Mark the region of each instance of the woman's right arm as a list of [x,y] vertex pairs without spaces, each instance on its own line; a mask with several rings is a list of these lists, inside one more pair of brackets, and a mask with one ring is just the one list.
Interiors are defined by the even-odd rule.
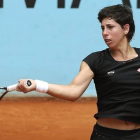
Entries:
[[[69,85],[65,85],[51,84],[49,82],[48,86],[48,90],[47,93],[52,96],[58,98],[71,101],[75,101],[82,96],[82,95],[87,88],[94,76],[94,74],[86,63],[83,61],[81,64],[80,70],[78,74]],[[22,79],[19,81],[18,88],[19,90],[25,93],[29,92],[36,89],[36,84],[34,80],[32,80],[32,86],[27,88],[24,83],[27,82],[27,79]]]

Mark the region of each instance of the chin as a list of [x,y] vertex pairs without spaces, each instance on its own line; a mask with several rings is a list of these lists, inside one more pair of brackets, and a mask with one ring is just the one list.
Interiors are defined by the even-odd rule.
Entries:
[[115,49],[115,46],[111,44],[107,44],[107,46],[111,49]]

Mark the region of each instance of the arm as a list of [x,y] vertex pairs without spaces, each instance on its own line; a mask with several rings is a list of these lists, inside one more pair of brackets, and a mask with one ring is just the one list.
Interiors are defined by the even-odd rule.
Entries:
[[[80,69],[80,71],[76,77],[74,79],[69,85],[61,85],[53,84],[49,84],[49,88],[47,93],[52,96],[55,97],[62,99],[68,100],[71,101],[76,101],[80,96],[81,98],[81,96],[87,88],[91,81],[94,76],[94,74],[89,67],[85,62],[82,62]],[[32,86],[27,88],[23,85],[26,85],[24,84],[24,80],[20,80],[18,85],[18,89],[20,89],[20,91],[25,92],[25,93],[36,89],[36,84],[34,80],[32,80]]]
[[80,72],[79,73],[69,85],[59,85],[49,84],[49,89],[47,93],[50,95],[54,96],[55,97],[67,100],[74,101],[78,99],[84,92],[87,88],[91,81],[94,75],[90,68],[89,67],[85,62],[82,62],[80,69]]

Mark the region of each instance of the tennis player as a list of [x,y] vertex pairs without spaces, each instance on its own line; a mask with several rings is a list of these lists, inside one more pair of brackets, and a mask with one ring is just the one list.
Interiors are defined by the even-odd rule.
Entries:
[[21,79],[18,84],[17,89],[25,93],[35,90],[39,92],[46,93],[55,97],[63,99],[72,101],[76,101],[84,92],[87,88],[93,78],[96,87],[97,95],[97,101],[98,113],[93,116],[97,119],[97,123],[94,126],[91,136],[90,140],[140,140],[140,49],[131,46],[129,41],[131,41],[135,31],[135,26],[132,11],[129,7],[120,4],[107,7],[101,9],[98,15],[98,18],[101,24],[102,34],[104,40],[108,48],[102,51],[94,52],[89,55],[82,61],[80,71],[79,73],[69,85],[61,85],[51,84],[44,81],[36,80],[30,80],[32,84],[31,86],[27,86],[28,79]]

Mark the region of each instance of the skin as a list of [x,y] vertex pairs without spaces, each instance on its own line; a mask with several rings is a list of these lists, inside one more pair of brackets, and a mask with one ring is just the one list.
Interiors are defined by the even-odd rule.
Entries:
[[[79,98],[81,97],[81,96],[87,88],[91,81],[94,76],[93,72],[90,69],[88,65],[84,62],[83,61],[80,68],[80,72],[78,74],[69,85],[64,85],[50,84],[49,82],[49,88],[47,93],[50,95],[51,95],[55,97],[71,101],[75,101]],[[32,86],[29,87],[25,84],[27,83],[27,79],[20,79],[17,88],[18,91],[21,91],[25,93],[29,92],[36,89],[36,85],[35,81],[30,79],[32,83]]]
[[124,25],[123,29],[118,23],[117,23],[112,19],[108,18],[104,18],[106,19],[103,19],[101,26],[102,30],[102,35],[105,42],[109,48],[110,50],[110,52],[114,59],[118,61],[124,61],[132,59],[138,56],[134,49],[131,47],[126,37],[127,33],[128,34],[130,26],[129,25],[129,24]]
[[[134,49],[131,47],[126,37],[129,31],[130,26],[127,24],[122,28],[121,26],[112,19],[108,18],[104,18],[101,24],[103,38],[105,41],[110,50],[110,52],[113,58],[118,61],[124,61],[132,59],[138,56]],[[50,84],[49,82],[49,89],[47,93],[55,97],[71,101],[75,101],[82,96],[82,95],[87,88],[94,76],[94,74],[89,67],[85,62],[81,62],[80,70],[78,74],[69,85],[64,85]],[[99,118],[97,121],[98,124],[105,127],[123,130],[131,130],[135,129],[140,128],[140,125],[134,123],[116,119],[112,118]],[[25,93],[32,91],[36,89],[36,84],[34,80],[30,79],[32,83],[32,84],[29,88],[26,84],[28,79],[20,79],[16,90],[21,91]]]
[[[101,25],[102,31],[102,35],[105,42],[109,48],[111,54],[113,58],[117,61],[124,61],[132,59],[138,56],[138,55],[135,51],[130,45],[126,36],[128,34],[130,26],[129,25],[129,24],[124,25],[123,29],[118,23],[117,23],[112,19],[108,18],[104,18]],[[112,118],[99,118],[97,121],[98,124],[102,126],[108,127],[109,128],[113,128],[123,130],[131,130],[135,129],[140,128],[140,125],[130,122],[125,121]]]

